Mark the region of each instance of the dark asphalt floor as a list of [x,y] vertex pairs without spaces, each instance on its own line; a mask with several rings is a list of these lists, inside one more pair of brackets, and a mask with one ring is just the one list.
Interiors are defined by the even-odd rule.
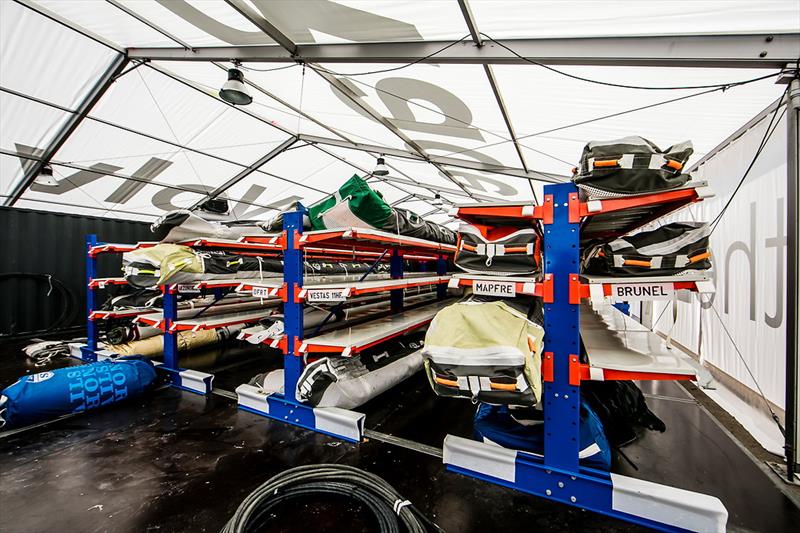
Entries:
[[[276,422],[237,409],[235,401],[217,394],[206,397],[165,387],[132,401],[9,435],[0,433],[0,532],[59,532],[218,531],[250,491],[277,473],[294,466],[327,462],[351,464],[381,476],[448,532],[641,531],[639,527],[444,471],[440,457],[374,438],[356,445]],[[729,531],[793,531],[800,522],[800,513],[776,486],[680,385],[671,382],[645,386],[650,407],[664,420],[669,430],[663,434],[649,433],[623,450],[639,470],[616,457],[614,472],[718,496],[729,509]],[[359,409],[367,414],[367,429],[439,449],[446,433],[470,437],[474,407],[469,402],[435,397],[421,373]],[[366,532],[374,530],[368,512],[354,504],[331,497],[285,506],[274,515],[272,532]],[[214,372],[216,388],[229,391],[255,374],[281,365],[279,355],[268,350],[234,346],[192,354],[181,360],[184,367]],[[17,344],[0,345],[0,389],[24,374],[48,369],[31,367]],[[66,358],[51,365],[78,364]]]

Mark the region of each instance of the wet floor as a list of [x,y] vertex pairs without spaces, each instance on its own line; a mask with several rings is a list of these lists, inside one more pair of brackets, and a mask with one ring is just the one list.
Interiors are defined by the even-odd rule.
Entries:
[[[0,433],[0,531],[17,532],[218,531],[249,492],[272,476],[292,466],[330,462],[354,465],[381,476],[448,532],[640,531],[635,526],[444,471],[441,461],[424,446],[399,446],[373,438],[356,445],[276,422],[237,409],[234,400],[218,395],[206,397],[166,387],[136,400],[7,436]],[[789,532],[800,522],[800,513],[767,477],[681,387],[671,382],[645,391],[659,395],[647,402],[669,427],[665,434],[649,433],[623,450],[638,469],[617,457],[614,469],[618,473],[719,496],[729,511],[729,530]],[[423,375],[418,375],[359,409],[367,415],[366,428],[439,449],[446,433],[470,437],[473,407],[469,402],[434,397]],[[357,532],[374,530],[372,519],[362,507],[330,497],[280,508],[273,518],[271,531]],[[256,374],[280,366],[280,357],[270,350],[236,347],[204,351],[183,359],[183,366],[215,372],[215,387],[230,391]],[[29,365],[16,344],[0,346],[0,386],[6,386],[26,372],[45,370]],[[54,365],[72,364],[64,359]]]

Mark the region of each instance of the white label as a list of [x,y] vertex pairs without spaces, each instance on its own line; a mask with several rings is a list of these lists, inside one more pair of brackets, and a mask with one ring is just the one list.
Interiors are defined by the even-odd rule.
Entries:
[[270,296],[269,293],[270,289],[266,287],[253,287],[252,292],[252,296],[257,297],[266,298]]
[[177,291],[183,293],[199,293],[200,291],[195,285],[189,284],[178,284],[177,287]]
[[337,301],[345,301],[346,299],[344,292],[344,289],[308,289],[306,296],[306,300],[310,302]]
[[479,295],[503,297],[515,297],[515,283],[513,282],[490,281],[482,280],[473,280],[473,290],[474,294]]
[[614,299],[630,301],[672,299],[675,292],[672,283],[653,283],[649,284],[612,284],[610,298]]

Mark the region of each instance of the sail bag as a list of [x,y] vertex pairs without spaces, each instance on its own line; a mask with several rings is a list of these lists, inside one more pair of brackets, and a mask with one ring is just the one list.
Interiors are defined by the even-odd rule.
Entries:
[[571,180],[591,198],[608,198],[657,192],[676,188],[685,184],[689,179],[689,175],[680,173],[693,152],[692,142],[688,141],[676,144],[663,150],[648,140],[638,136],[631,136],[610,141],[592,141],[585,146],[581,157],[579,170]]
[[709,248],[710,227],[707,223],[687,222],[677,222],[664,225],[652,231],[644,231],[590,247],[584,252],[582,260],[582,273],[587,274],[614,276],[647,276],[674,275],[686,270],[708,270],[711,266],[711,252]]
[[541,395],[541,354],[544,332],[542,327],[528,319],[526,315],[502,301],[477,302],[463,301],[444,308],[436,315],[429,326],[423,351],[427,376],[435,393],[440,396],[461,397],[492,404],[533,405],[539,402]]

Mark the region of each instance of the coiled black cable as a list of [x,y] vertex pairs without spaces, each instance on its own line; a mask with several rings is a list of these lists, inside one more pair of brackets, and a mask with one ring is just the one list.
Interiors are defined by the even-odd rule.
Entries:
[[[61,311],[58,317],[50,325],[40,330],[25,332],[25,334],[51,332],[72,325],[77,315],[78,309],[78,301],[73,291],[68,288],[58,279],[48,274],[25,272],[8,272],[4,273],[0,273],[0,281],[14,279],[31,279],[48,285],[48,297],[54,289],[60,297],[62,304]],[[0,332],[0,336],[15,335],[14,331]]]
[[382,533],[413,533],[442,532],[440,528],[426,517],[384,480],[378,476],[351,466],[334,464],[321,464],[295,467],[273,477],[253,491],[242,503],[229,521],[222,529],[222,533],[249,533],[263,530],[270,516],[270,511],[285,501],[321,494],[334,494],[351,498],[361,503],[372,512]]

